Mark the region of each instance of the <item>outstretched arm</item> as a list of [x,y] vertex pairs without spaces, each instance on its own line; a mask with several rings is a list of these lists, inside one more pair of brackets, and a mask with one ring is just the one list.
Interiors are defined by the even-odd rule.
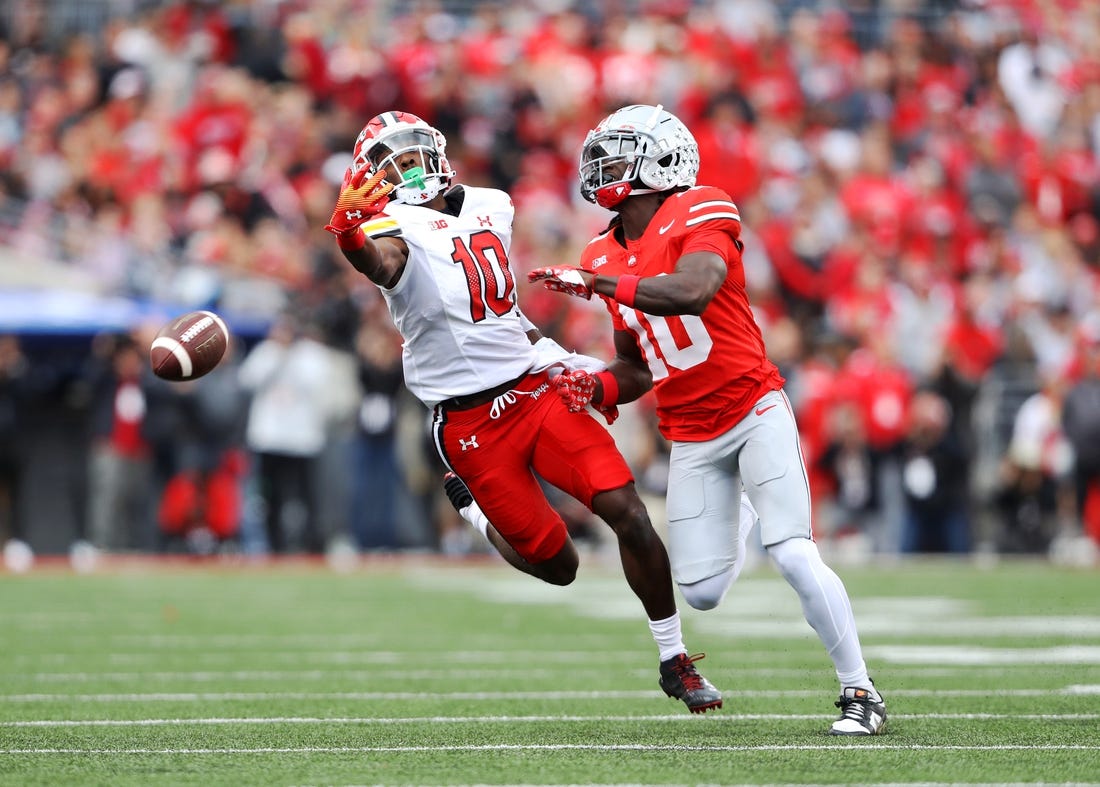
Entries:
[[680,258],[673,273],[663,276],[642,277],[627,275],[607,277],[578,268],[566,266],[541,268],[529,272],[529,281],[542,281],[547,289],[586,299],[597,293],[648,314],[663,316],[691,314],[698,315],[702,313],[725,281],[728,271],[726,263],[719,254],[707,250],[687,254]]
[[337,203],[329,223],[325,229],[333,233],[344,256],[355,269],[381,287],[391,288],[400,277],[407,260],[407,246],[397,239],[383,238],[376,242],[363,233],[362,225],[384,210],[393,186],[385,180],[383,171],[372,172],[366,169],[355,172],[349,167],[345,175]]

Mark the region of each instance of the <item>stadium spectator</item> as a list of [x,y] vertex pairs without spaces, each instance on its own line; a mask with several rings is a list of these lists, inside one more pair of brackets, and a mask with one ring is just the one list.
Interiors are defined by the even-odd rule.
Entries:
[[87,530],[90,542],[97,549],[110,552],[131,550],[156,551],[159,546],[159,537],[155,519],[155,506],[164,484],[171,473],[179,415],[176,393],[170,384],[153,377],[145,353],[146,343],[129,334],[99,336],[96,342],[88,376],[91,394],[88,416],[92,443],[88,460],[88,505]]
[[933,391],[920,391],[913,396],[908,415],[908,432],[901,448],[901,473],[905,504],[905,519],[901,536],[900,551],[904,553],[929,552],[965,553],[971,550],[971,531],[969,518],[967,456],[951,429],[951,415],[947,401]]
[[11,541],[27,544],[21,500],[28,432],[25,420],[27,416],[27,399],[30,393],[29,365],[17,336],[0,334],[0,544],[6,545]]
[[1042,29],[1042,19],[1028,9],[1023,15],[1018,40],[1006,46],[1000,51],[997,61],[997,77],[999,85],[1008,99],[1026,131],[1039,140],[1045,140],[1054,134],[1068,100],[1066,80],[1072,66],[1072,59],[1061,44],[1045,35]]
[[1043,379],[1040,389],[1026,398],[1016,413],[1013,422],[1011,441],[1003,461],[1001,483],[997,497],[997,504],[1003,518],[999,545],[1001,551],[1012,553],[1044,553],[1059,530],[1061,520],[1073,503],[1072,492],[1073,450],[1063,430],[1062,411],[1066,383],[1058,375],[1050,374]]
[[509,255],[514,207],[505,191],[459,185],[446,155],[446,140],[438,130],[408,112],[389,111],[370,119],[361,132],[328,226],[349,264],[379,287],[404,342],[402,360],[405,386],[433,412],[433,433],[438,452],[451,471],[447,478],[448,493],[459,510],[476,504],[485,513],[471,521],[513,567],[553,585],[568,585],[575,579],[580,557],[561,515],[551,507],[535,475],[576,498],[604,520],[617,535],[624,575],[644,607],[659,654],[660,685],[669,696],[682,699],[693,713],[722,706],[721,694],[698,672],[684,645],[666,552],[636,491],[632,473],[608,432],[587,415],[572,413],[549,390],[549,367],[586,362],[543,337],[518,309]]
[[1100,544],[1100,330],[1095,315],[1079,328],[1078,354],[1074,379],[1066,392],[1061,414],[1063,432],[1073,450],[1077,516],[1085,533]]
[[[782,575],[799,595],[805,616],[832,659],[841,688],[840,717],[829,729],[834,735],[874,735],[884,731],[886,705],[868,675],[847,592],[840,578],[825,565],[813,540],[810,493],[793,412],[783,388],[785,381],[769,358],[746,296],[738,209],[725,192],[710,186],[695,187],[699,164],[699,149],[688,127],[661,106],[631,105],[613,112],[588,133],[581,155],[580,180],[583,198],[616,212],[609,226],[586,247],[579,267],[540,268],[529,275],[551,289],[588,300],[597,292],[608,306],[615,333],[615,357],[605,371],[575,370],[560,376],[557,388],[571,410],[582,411],[591,404],[605,411],[654,390],[662,434],[672,442],[667,498],[670,554],[675,579],[689,605],[710,610],[719,604],[743,567],[756,509],[762,544]],[[741,507],[742,485],[752,508]]]
[[825,434],[827,440],[817,458],[816,469],[828,486],[827,502],[820,506],[821,515],[816,520],[822,524],[815,528],[815,536],[838,538],[860,536],[871,544],[882,527],[879,501],[879,486],[876,481],[874,457],[867,442],[862,413],[854,402],[840,402],[831,408]]
[[356,346],[357,372],[362,395],[359,403],[355,438],[352,446],[353,492],[351,498],[351,531],[359,548],[370,550],[393,550],[400,546],[398,535],[398,510],[404,496],[405,482],[400,461],[397,437],[398,399],[403,385],[400,336],[388,325],[366,322],[358,332]]
[[166,485],[158,507],[158,519],[167,541],[165,548],[172,552],[177,546],[200,555],[227,549],[237,544],[243,513],[242,487],[248,467],[244,438],[249,401],[238,379],[241,349],[238,342],[232,340],[223,359],[213,371],[198,380],[175,386],[179,393],[180,429],[174,441],[176,448],[174,472]]
[[286,313],[272,325],[266,338],[253,347],[241,363],[238,375],[240,384],[251,396],[244,439],[254,461],[253,471],[263,505],[263,516],[268,549],[274,553],[319,552],[323,546],[316,515],[316,462],[324,447],[328,416],[326,388],[331,384],[329,354],[326,348],[294,314]]

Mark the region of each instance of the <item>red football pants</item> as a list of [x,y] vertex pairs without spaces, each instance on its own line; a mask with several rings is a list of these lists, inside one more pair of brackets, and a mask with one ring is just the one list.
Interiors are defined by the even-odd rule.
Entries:
[[491,524],[521,556],[533,564],[547,560],[559,552],[567,539],[567,528],[562,518],[546,500],[535,474],[591,508],[594,495],[621,487],[633,481],[633,474],[606,429],[587,413],[571,413],[551,386],[545,373],[529,375],[511,391],[487,404],[463,410],[436,407],[433,428],[437,448],[444,462],[463,480]]

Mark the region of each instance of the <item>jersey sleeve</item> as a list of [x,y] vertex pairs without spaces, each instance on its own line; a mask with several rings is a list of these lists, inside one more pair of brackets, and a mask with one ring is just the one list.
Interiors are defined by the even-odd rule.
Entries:
[[683,254],[699,251],[713,251],[723,254],[725,243],[715,236],[726,235],[740,249],[741,218],[737,206],[725,192],[718,188],[704,186],[693,188],[679,194],[677,202],[677,216],[684,221],[679,233],[684,236]]
[[727,263],[740,261],[743,245],[737,238],[732,236],[726,231],[712,229],[695,232],[688,236],[683,247],[681,255],[699,252],[710,252],[723,258]]

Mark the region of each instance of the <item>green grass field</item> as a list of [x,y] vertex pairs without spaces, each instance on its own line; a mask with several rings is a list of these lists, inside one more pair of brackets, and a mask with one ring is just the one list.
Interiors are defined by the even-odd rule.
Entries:
[[968,563],[916,562],[869,569],[837,566],[853,598],[866,656],[891,711],[888,734],[871,739],[837,739],[826,735],[837,691],[831,665],[801,615],[794,594],[766,564],[741,579],[718,611],[682,610],[689,649],[708,653],[700,668],[726,695],[723,710],[695,717],[656,688],[656,653],[641,611],[613,564],[590,558],[570,588],[547,587],[494,561],[464,562],[411,558],[370,561],[347,573],[298,564],[265,567],[136,563],[79,576],[59,567],[0,577],[0,785],[151,785],[797,784],[1100,783],[1100,573],[1017,561],[980,569]]

